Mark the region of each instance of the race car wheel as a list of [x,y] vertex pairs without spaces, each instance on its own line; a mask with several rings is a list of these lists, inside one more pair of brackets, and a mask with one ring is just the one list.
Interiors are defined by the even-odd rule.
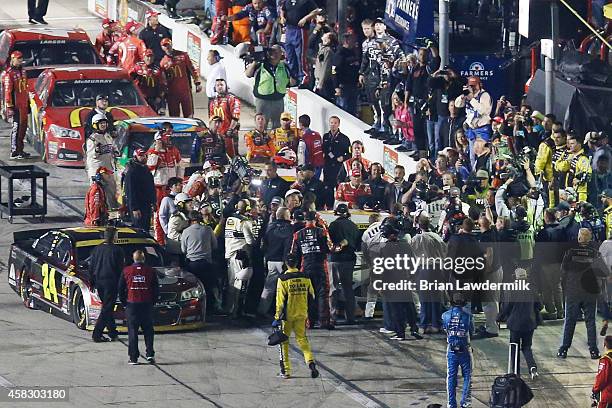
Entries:
[[25,307],[32,309],[37,309],[34,305],[33,292],[33,288],[30,275],[27,271],[23,270],[20,275],[19,284],[19,293],[23,303]]
[[71,312],[73,321],[78,328],[83,330],[86,329],[86,310],[82,293],[80,288],[77,286],[73,292],[71,303]]

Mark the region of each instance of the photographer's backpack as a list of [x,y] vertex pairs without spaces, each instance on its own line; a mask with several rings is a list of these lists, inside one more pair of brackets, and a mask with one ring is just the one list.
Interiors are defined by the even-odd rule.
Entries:
[[510,343],[509,352],[508,369],[508,373],[502,376],[496,377],[492,385],[489,408],[518,408],[522,406],[533,398],[532,392],[519,376],[519,345],[516,343]]

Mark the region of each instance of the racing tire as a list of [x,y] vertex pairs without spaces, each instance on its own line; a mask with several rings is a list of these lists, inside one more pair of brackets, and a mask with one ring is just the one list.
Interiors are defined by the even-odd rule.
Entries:
[[25,307],[31,309],[37,309],[34,302],[33,291],[33,287],[31,282],[31,278],[29,272],[24,269],[20,274],[19,283],[19,294],[22,301]]
[[77,286],[74,290],[71,297],[71,313],[72,319],[76,326],[81,330],[85,330],[87,326],[86,311],[84,300],[81,289]]

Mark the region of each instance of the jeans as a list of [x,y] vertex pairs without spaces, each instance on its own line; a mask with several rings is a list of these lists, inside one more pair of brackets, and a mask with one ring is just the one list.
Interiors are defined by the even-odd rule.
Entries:
[[[534,367],[538,368],[533,355],[532,349],[531,349],[534,330],[524,331],[514,331],[510,330],[510,343],[516,343],[520,345],[520,348],[525,358],[527,365],[530,369]],[[519,363],[516,369],[518,375],[520,372],[520,359]]]
[[449,350],[447,352],[447,382],[448,404],[448,408],[457,408],[456,393],[458,372],[460,366],[463,379],[463,389],[461,401],[461,406],[470,406],[471,400],[471,384],[472,362],[472,355],[470,350],[456,353]]
[[[499,310],[500,290],[490,290],[484,293],[484,298],[482,302],[483,309],[486,319],[485,327],[487,332],[496,334],[500,332],[496,320]],[[501,267],[487,276],[487,280],[493,283],[501,283],[503,273]]]
[[443,146],[441,131],[444,125],[448,121],[448,117],[442,116],[438,116],[438,119],[435,121],[427,120],[426,122],[428,141],[428,145],[429,155],[431,160],[435,160],[437,153],[442,150]]
[[221,307],[220,303],[219,289],[217,284],[218,280],[216,275],[216,271],[212,263],[205,260],[198,260],[192,261],[187,258],[186,265],[186,269],[200,280],[204,286],[206,294],[206,310],[210,312]]
[[319,271],[308,271],[307,275],[311,280],[315,294],[315,304],[313,307],[309,307],[308,315],[311,325],[318,321],[321,326],[328,326],[330,323],[330,318],[329,279],[327,270],[327,266],[323,266]]
[[427,301],[421,302],[420,317],[420,322],[421,328],[433,327],[439,329],[441,326],[441,318],[443,306],[440,302],[432,302]]
[[353,272],[355,265],[355,261],[351,261],[349,262],[330,262],[329,265],[332,276],[331,295],[331,311],[332,319],[337,318],[338,307],[340,299],[340,291],[342,291],[344,298],[344,307],[346,319],[348,321],[354,321],[355,301],[353,286]]
[[140,210],[141,216],[137,218],[132,214],[132,225],[134,228],[138,228],[143,230],[148,233],[150,232],[152,213],[152,209],[150,206]]
[[561,264],[553,263],[542,264],[541,271],[542,278],[541,281],[541,288],[543,304],[547,313],[563,313],[563,303],[561,283]]
[[404,338],[405,336],[406,325],[407,317],[407,302],[387,302],[385,306],[384,313],[389,315],[390,328],[389,329],[395,332],[396,336]]
[[565,318],[563,328],[563,336],[561,346],[562,348],[569,349],[571,345],[575,329],[576,323],[580,317],[580,312],[582,311],[584,315],[584,319],[587,331],[587,341],[589,348],[593,350],[598,348],[597,343],[596,323],[595,319],[596,311],[596,301],[566,300],[565,305]]
[[266,122],[265,126],[266,130],[270,121],[272,122],[272,127],[276,128],[280,127],[280,116],[284,110],[284,99],[270,100],[255,98],[255,107],[257,113],[262,113],[265,117]]
[[284,46],[286,57],[286,59],[291,77],[296,79],[298,82],[302,82],[305,77],[304,66],[304,45],[306,41],[304,39],[304,32],[302,28],[290,25],[286,25],[286,40]]
[[128,327],[128,353],[131,361],[135,361],[139,358],[138,339],[138,334],[139,328],[142,328],[145,342],[146,352],[146,357],[154,357],[154,337],[153,314],[153,303],[148,302],[146,303],[128,303],[126,310],[127,323]]

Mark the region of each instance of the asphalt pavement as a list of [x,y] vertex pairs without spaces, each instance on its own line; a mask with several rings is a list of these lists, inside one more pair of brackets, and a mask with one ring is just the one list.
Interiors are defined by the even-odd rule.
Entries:
[[[40,165],[49,172],[49,213],[44,224],[30,218],[16,218],[12,224],[0,219],[0,387],[67,386],[70,399],[66,402],[0,402],[0,407],[90,407],[113,406],[148,407],[215,407],[232,408],[255,407],[425,407],[431,403],[445,404],[446,370],[444,337],[439,335],[398,343],[378,333],[379,321],[352,327],[340,327],[333,331],[309,331],[311,344],[321,372],[321,378],[311,379],[299,352],[293,349],[294,378],[288,380],[278,379],[278,348],[265,346],[270,321],[216,319],[200,331],[156,335],[155,342],[157,364],[128,366],[126,336],[117,343],[93,344],[90,333],[78,329],[71,323],[43,312],[26,309],[8,285],[6,265],[13,232],[38,228],[61,227],[79,225],[83,217],[83,202],[87,186],[85,170],[51,167],[34,158],[23,163]],[[567,361],[555,358],[563,322],[546,322],[537,330],[534,340],[534,352],[541,375],[537,381],[526,380],[535,392],[535,398],[529,407],[588,407],[591,387],[598,363],[589,359],[584,324],[578,326]],[[473,407],[486,407],[494,377],[506,372],[509,331],[503,329],[499,338],[474,341]],[[51,0],[47,21],[54,26],[73,26],[77,23],[92,34],[97,32],[99,21],[87,13],[85,1],[69,0]],[[24,1],[10,0],[0,3],[0,25],[11,26],[27,23]],[[10,148],[7,125],[2,123],[0,127],[0,160],[7,164]],[[199,96],[196,100],[196,117],[205,118],[206,99]],[[252,124],[252,108],[244,106],[243,121],[248,127]]]

